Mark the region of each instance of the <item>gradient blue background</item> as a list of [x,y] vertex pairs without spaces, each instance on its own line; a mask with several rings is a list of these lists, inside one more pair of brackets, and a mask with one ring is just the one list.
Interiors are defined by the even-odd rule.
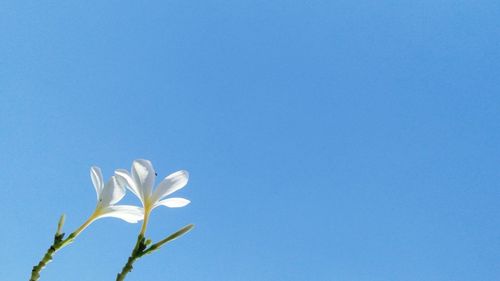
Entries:
[[[148,234],[157,240],[188,223],[196,223],[197,229],[158,252],[139,261],[127,280],[211,281],[298,280],[330,281],[443,280],[500,280],[500,1],[145,1],[1,1],[0,6],[0,147],[1,223],[0,280],[27,280],[31,268],[49,245],[60,213],[67,213],[66,231],[73,231],[93,210],[96,199],[87,170],[94,164],[101,167],[108,178],[115,168],[129,168],[133,158],[151,159],[160,177],[182,168],[191,171],[189,186],[176,194],[191,199],[193,204],[181,209],[155,209]],[[133,246],[139,227],[112,218],[96,221],[44,271],[41,280],[113,280]],[[124,202],[137,203],[131,192]]]

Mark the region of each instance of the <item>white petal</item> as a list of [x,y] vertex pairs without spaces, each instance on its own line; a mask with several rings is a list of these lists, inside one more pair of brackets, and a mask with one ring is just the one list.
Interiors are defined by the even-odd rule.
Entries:
[[157,187],[152,198],[152,201],[155,202],[182,188],[187,184],[189,176],[188,171],[182,170],[171,174],[164,179]]
[[144,201],[141,190],[140,190],[135,182],[132,178],[128,171],[123,169],[119,169],[115,171],[115,175],[116,175],[118,180],[123,182],[129,190],[133,193],[140,199],[143,204],[145,202]]
[[125,195],[125,187],[121,184],[119,183],[117,178],[116,176],[112,176],[111,178],[106,184],[101,194],[101,198],[100,203],[103,206],[107,206],[112,205],[116,203],[122,199]]
[[154,206],[155,207],[162,205],[163,205],[170,208],[176,208],[183,207],[189,204],[190,202],[189,200],[182,198],[167,198],[169,199],[162,200],[156,203]]
[[102,173],[100,168],[96,166],[92,166],[90,169],[90,174],[97,196],[97,200],[99,201],[101,197],[101,195],[103,188],[103,180]]
[[144,218],[144,212],[142,208],[136,206],[124,205],[118,205],[116,206],[109,206],[105,208],[101,209],[100,214],[97,218],[108,217],[112,217],[119,218],[127,222],[132,223],[136,223]]
[[134,160],[131,171],[132,177],[141,190],[144,198],[150,197],[152,189],[154,184],[155,178],[155,172],[152,165],[150,161],[142,159]]

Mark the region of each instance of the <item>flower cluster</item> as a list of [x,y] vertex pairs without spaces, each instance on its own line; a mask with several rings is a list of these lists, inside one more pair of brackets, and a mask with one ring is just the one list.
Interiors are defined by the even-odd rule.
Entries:
[[[188,181],[188,172],[183,170],[171,174],[166,177],[153,189],[157,175],[150,161],[142,159],[134,160],[130,171],[123,169],[117,169],[114,174],[105,184],[100,167],[92,166],[89,173],[97,195],[97,203],[95,209],[86,221],[66,238],[62,230],[64,222],[64,216],[61,217],[53,243],[46,253],[37,265],[33,267],[30,281],[38,280],[41,270],[52,260],[53,254],[65,246],[74,241],[76,237],[92,223],[98,219],[106,217],[113,217],[121,219],[129,223],[143,222],[135,247],[122,270],[117,276],[116,281],[124,280],[125,276],[132,270],[132,264],[138,259],[157,250],[162,246],[186,233],[192,229],[192,224],[186,226],[162,240],[153,244],[150,239],[146,239],[145,235],[151,211],[157,207],[164,206],[171,208],[183,207],[189,204],[189,200],[182,198],[165,198],[185,186]],[[127,189],[139,198],[142,206],[116,205],[125,195]]]

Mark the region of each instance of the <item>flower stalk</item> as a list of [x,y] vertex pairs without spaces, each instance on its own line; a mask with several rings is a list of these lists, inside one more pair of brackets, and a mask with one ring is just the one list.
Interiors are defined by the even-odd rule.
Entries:
[[190,231],[194,226],[193,224],[189,224],[162,240],[150,246],[151,240],[145,238],[144,234],[141,232],[138,237],[136,244],[132,252],[123,268],[121,272],[117,274],[116,281],[123,281],[128,273],[132,271],[134,262],[145,255],[150,254],[160,249],[163,245],[176,239]]
[[65,233],[62,233],[62,229],[65,221],[65,215],[62,215],[58,223],[56,234],[55,234],[53,243],[46,252],[42,258],[37,265],[33,267],[30,279],[30,281],[36,281],[39,279],[41,270],[43,270],[49,262],[53,260],[53,255],[59,250],[73,241],[77,237],[79,233],[75,232],[71,233],[66,239],[64,239]]
[[144,250],[147,246],[146,240],[142,234],[141,233],[138,237],[136,244],[131,254],[121,272],[117,274],[117,276],[116,281],[123,281],[128,273],[132,271],[133,267],[133,263],[139,258],[141,257]]

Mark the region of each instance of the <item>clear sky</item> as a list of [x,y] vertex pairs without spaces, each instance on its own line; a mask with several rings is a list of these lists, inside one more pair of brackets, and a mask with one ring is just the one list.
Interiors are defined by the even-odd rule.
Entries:
[[[117,168],[129,168],[135,158],[151,159],[160,177],[180,169],[190,170],[189,186],[177,193],[193,202],[184,209],[159,208],[154,211],[148,235],[156,241],[188,223],[196,223],[195,230],[154,254],[139,261],[127,280],[210,281],[327,281],[448,280],[459,281],[500,280],[500,1],[183,1],[0,1],[0,149],[1,221],[0,280],[27,280],[31,269],[49,245],[60,213],[67,214],[66,232],[74,230],[95,208],[95,196],[89,175],[89,166],[100,165],[106,178]],[[130,252],[140,227],[109,218],[96,221],[70,246],[59,252],[40,280],[65,281],[113,280]],[[135,204],[139,202],[129,192],[123,202]]]

